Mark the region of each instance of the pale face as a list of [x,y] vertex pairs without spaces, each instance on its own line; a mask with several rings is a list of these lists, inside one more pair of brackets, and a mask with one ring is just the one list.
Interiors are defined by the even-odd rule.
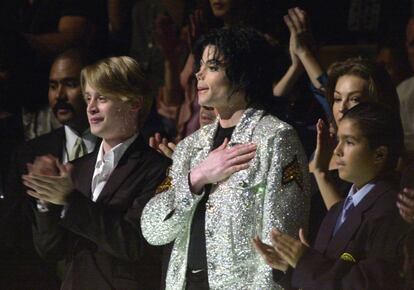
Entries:
[[210,6],[215,17],[220,18],[224,18],[228,16],[232,7],[232,0],[209,0],[210,2]]
[[406,48],[409,61],[410,65],[412,70],[414,70],[414,18],[411,18],[408,23],[407,25],[406,32]]
[[137,132],[137,113],[138,109],[133,107],[133,106],[118,99],[103,96],[88,84],[85,85],[85,98],[87,105],[87,113],[91,131],[95,135],[101,138],[113,147],[127,139]]
[[69,126],[83,122],[86,122],[86,116],[85,114],[86,104],[83,98],[80,85],[80,74],[82,66],[78,61],[67,58],[59,59],[53,63],[49,77],[49,88],[48,92],[49,104],[59,122]]
[[334,118],[337,125],[345,112],[356,105],[363,101],[367,101],[365,97],[367,89],[367,82],[363,79],[357,76],[351,75],[345,75],[338,78],[335,88],[333,105],[332,109]]
[[335,161],[337,165],[340,178],[344,180],[355,184],[359,189],[377,176],[383,163],[380,164],[376,158],[376,150],[370,149],[368,141],[362,134],[357,124],[353,120],[345,119],[340,121],[337,134],[338,140],[338,144],[334,151]]
[[202,106],[206,106],[218,109],[223,109],[225,110],[229,108],[242,106],[245,102],[244,94],[233,92],[231,84],[225,72],[225,69],[222,58],[214,58],[215,50],[214,46],[209,45],[204,49],[202,57],[200,61],[200,70],[196,73],[197,81],[197,88],[199,103]]

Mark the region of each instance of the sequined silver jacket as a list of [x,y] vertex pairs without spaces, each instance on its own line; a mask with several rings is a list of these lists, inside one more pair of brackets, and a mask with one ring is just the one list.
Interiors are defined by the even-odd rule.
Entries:
[[[251,239],[258,234],[265,242],[270,243],[269,235],[272,228],[275,227],[296,237],[300,227],[307,227],[310,199],[307,161],[301,144],[294,129],[289,125],[270,115],[265,115],[263,111],[248,108],[233,132],[229,145],[252,142],[258,145],[256,155],[248,169],[237,172],[224,181],[212,187],[206,206],[205,229],[208,276],[210,289],[247,289],[268,290],[281,288],[273,282],[271,268],[264,263],[252,246]],[[192,218],[197,205],[203,195],[193,195],[189,189],[188,178],[189,171],[206,158],[210,151],[218,125],[217,121],[202,128],[179,143],[173,156],[173,164],[170,174],[173,183],[170,188],[151,199],[145,207],[141,220],[142,233],[149,243],[155,245],[162,245],[175,241],[171,255],[166,280],[166,290],[184,290],[187,264],[187,254]],[[290,176],[286,176],[288,167],[292,169],[293,163],[299,171]]]

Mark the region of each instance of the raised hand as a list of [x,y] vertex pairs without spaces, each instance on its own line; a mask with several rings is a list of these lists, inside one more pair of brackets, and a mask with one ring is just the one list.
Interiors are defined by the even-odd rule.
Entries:
[[235,172],[249,168],[249,162],[255,157],[257,145],[251,143],[245,144],[240,144],[227,148],[228,141],[226,137],[224,142],[217,148],[209,153],[208,157],[192,170],[190,174],[190,182],[192,191],[196,193],[201,191],[204,185],[209,184],[216,183],[226,179]]
[[317,139],[315,152],[313,160],[310,167],[311,173],[316,171],[321,172],[328,172],[329,168],[329,164],[334,152],[335,144],[335,140],[334,135],[329,132],[329,129],[323,121],[322,119],[319,119],[316,126],[317,130]]
[[27,194],[33,197],[41,200],[47,202],[59,205],[66,205],[68,201],[68,198],[74,188],[70,175],[73,168],[71,164],[63,165],[56,160],[56,166],[58,169],[58,175],[54,176],[37,174],[32,172],[27,175],[22,175],[23,184],[28,187]]
[[279,254],[281,258],[287,262],[291,267],[295,268],[298,262],[303,255],[309,247],[308,243],[304,237],[303,230],[300,228],[299,233],[300,241],[288,235],[281,232],[277,229],[273,229],[271,235],[271,239],[274,250]]
[[289,29],[290,35],[290,51],[291,57],[297,58],[291,60],[293,61],[298,61],[297,57],[301,54],[308,52],[312,50],[313,43],[313,39],[311,34],[309,22],[305,11],[297,7],[288,10],[288,14],[284,16],[284,20]]
[[156,133],[154,136],[150,137],[149,142],[149,146],[155,149],[160,153],[164,155],[169,158],[172,158],[172,155],[175,150],[176,146],[176,144],[169,142],[166,138],[162,138],[160,134]]
[[414,189],[404,188],[402,192],[398,195],[397,206],[399,210],[401,217],[407,222],[413,225],[414,221]]

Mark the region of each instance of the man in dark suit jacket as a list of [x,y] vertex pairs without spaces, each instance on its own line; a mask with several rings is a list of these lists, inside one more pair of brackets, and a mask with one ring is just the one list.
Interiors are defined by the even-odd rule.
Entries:
[[[105,59],[83,69],[81,77],[82,89],[88,105],[87,110],[91,132],[103,139],[98,150],[73,162],[73,166],[66,166],[55,160],[57,176],[49,176],[34,174],[24,175],[24,183],[29,189],[27,194],[48,203],[46,211],[35,209],[34,238],[36,248],[43,257],[53,259],[65,259],[65,268],[62,285],[62,289],[158,289],[160,281],[160,249],[148,245],[142,236],[139,225],[141,212],[145,204],[155,193],[157,186],[165,179],[170,160],[149,147],[137,131],[147,116],[151,103],[145,93],[145,83],[137,63],[127,56]],[[41,168],[52,164],[53,158],[45,157],[35,162],[32,167]],[[123,89],[122,94],[117,90]]]
[[[11,165],[8,171],[8,175],[4,198],[1,200],[0,239],[1,248],[0,257],[0,289],[6,288],[11,289],[58,289],[60,283],[54,273],[55,269],[53,265],[49,271],[35,252],[32,241],[31,222],[27,215],[31,212],[25,191],[21,182],[21,175],[27,172],[26,163],[34,161],[36,157],[49,154],[54,156],[64,163],[70,161],[75,142],[78,137],[82,139],[84,147],[83,154],[94,151],[97,138],[90,133],[86,112],[86,105],[80,87],[80,70],[90,62],[82,50],[72,49],[64,52],[55,59],[51,68],[49,78],[49,89],[48,94],[50,107],[57,119],[63,126],[49,133],[28,141],[18,148],[13,155]],[[31,199],[31,203],[35,204],[35,200]]]

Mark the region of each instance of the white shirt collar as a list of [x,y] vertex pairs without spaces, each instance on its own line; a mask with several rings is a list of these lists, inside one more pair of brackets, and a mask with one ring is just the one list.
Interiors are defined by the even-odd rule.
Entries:
[[110,162],[109,163],[112,170],[114,169],[121,158],[130,145],[134,142],[138,135],[139,134],[134,134],[134,135],[123,142],[115,146],[110,150],[104,154],[103,149],[103,145],[104,141],[102,141],[99,150],[95,167],[96,168],[102,167],[102,163]]
[[355,207],[359,204],[364,197],[369,193],[376,184],[376,182],[375,181],[371,181],[358,190],[357,189],[354,183],[349,191],[348,196],[351,196],[352,194],[352,200]]

